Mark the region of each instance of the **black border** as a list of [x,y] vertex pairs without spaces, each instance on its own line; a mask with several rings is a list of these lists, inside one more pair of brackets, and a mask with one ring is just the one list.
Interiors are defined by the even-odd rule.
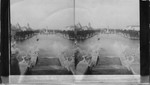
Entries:
[[1,43],[2,49],[1,47],[2,51],[1,49],[2,64],[2,68],[1,66],[2,70],[1,75],[7,77],[9,76],[9,45],[8,42],[9,44],[8,40],[9,42],[8,34],[9,26],[8,26],[10,22],[8,21],[10,21],[9,18],[9,14],[10,10],[9,12],[10,8],[9,10],[10,6],[10,0],[1,0]]
[[140,0],[140,65],[141,69],[140,72],[141,76],[148,76],[150,74],[149,71],[149,9],[148,11],[149,7],[149,2],[148,0],[144,1],[146,0]]
[[[140,59],[141,57],[140,61],[141,71],[141,76],[145,76],[150,74],[149,67],[150,69],[149,64],[149,36],[149,9],[148,11],[149,6],[149,2],[148,0],[144,1],[146,0],[140,0]],[[2,44],[1,42],[2,48],[2,53],[1,51],[2,59],[2,76],[9,76],[9,54],[10,56],[9,51],[10,53],[9,48],[9,36],[10,20],[10,0],[1,0],[1,38]]]

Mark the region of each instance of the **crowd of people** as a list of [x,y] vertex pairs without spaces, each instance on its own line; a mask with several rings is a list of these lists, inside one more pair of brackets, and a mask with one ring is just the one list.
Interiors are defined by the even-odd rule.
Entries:
[[140,35],[140,32],[135,30],[131,30],[117,29],[98,29],[94,31],[101,33],[102,34],[121,34],[125,37],[132,39],[139,39]]
[[14,37],[15,40],[18,41],[22,41],[30,38],[34,36],[35,35],[34,31],[22,31],[20,32],[16,32],[16,33]]
[[64,35],[64,37],[70,40],[76,41],[74,40],[81,41],[82,41],[86,39],[94,36],[95,34],[96,36],[96,32],[93,30],[87,30],[75,31],[77,32],[70,30],[66,31],[64,31],[60,32]]
[[117,33],[121,33],[126,37],[130,38],[131,39],[139,39],[140,35],[140,32],[139,31],[131,30],[116,30]]

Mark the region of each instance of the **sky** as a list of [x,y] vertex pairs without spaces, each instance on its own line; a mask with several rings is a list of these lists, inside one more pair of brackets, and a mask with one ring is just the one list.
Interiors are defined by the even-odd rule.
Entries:
[[50,29],[60,29],[64,28],[69,25],[74,25],[74,20],[73,22],[74,15],[73,17],[74,12],[73,7],[73,0],[20,0],[11,0],[11,23],[14,24],[18,23],[22,26],[26,26],[28,22],[32,28],[35,29],[39,29],[47,27]]
[[96,28],[102,27],[118,28],[122,28],[128,25],[139,25],[139,0],[76,0],[76,22],[80,22],[85,25],[89,23],[90,22],[92,26]]
[[[26,26],[28,22],[32,28],[35,29],[40,29],[46,27],[47,27],[50,29],[65,29],[66,27],[67,26],[74,25],[74,20],[76,25],[78,22],[79,24],[80,21],[81,25],[86,25],[90,22],[92,27],[97,28],[102,28],[106,27],[113,28],[122,28],[129,25],[139,25],[139,0],[75,0],[75,13],[74,11],[74,5],[73,0],[11,0],[11,23],[14,24],[18,23],[22,26]],[[75,14],[75,20],[74,19],[74,12]]]

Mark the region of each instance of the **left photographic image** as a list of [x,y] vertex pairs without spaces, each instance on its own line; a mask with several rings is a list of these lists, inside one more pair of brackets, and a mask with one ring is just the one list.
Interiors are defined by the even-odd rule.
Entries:
[[11,14],[10,12],[11,20],[11,46],[10,67],[10,75],[69,75],[73,73],[69,70],[68,71],[66,65],[64,65],[64,61],[61,56],[70,55],[73,47],[72,42],[67,39],[67,35],[65,35],[65,31],[67,27],[74,25],[74,15],[73,17],[74,11],[73,0],[11,0],[10,4],[10,8]]

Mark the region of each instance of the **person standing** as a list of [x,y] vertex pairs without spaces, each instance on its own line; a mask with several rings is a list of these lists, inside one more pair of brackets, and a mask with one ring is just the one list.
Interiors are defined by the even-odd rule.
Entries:
[[17,59],[17,57],[19,53],[19,49],[16,48],[14,43],[13,45],[12,43],[11,52],[12,50],[11,59],[10,64],[11,62],[10,67],[11,71],[10,72],[11,75],[20,75],[19,62]]

